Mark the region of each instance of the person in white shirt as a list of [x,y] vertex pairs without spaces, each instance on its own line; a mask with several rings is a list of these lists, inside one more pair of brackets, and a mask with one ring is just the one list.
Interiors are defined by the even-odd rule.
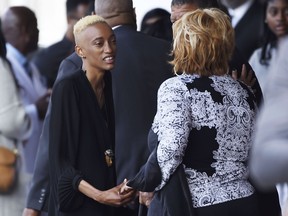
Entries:
[[[263,91],[264,102],[263,106],[267,106],[265,104],[270,102],[265,102],[268,93],[267,92],[266,85],[271,82],[268,74],[272,72],[270,68],[277,60],[278,57],[277,52],[279,46],[278,43],[281,38],[285,37],[288,33],[288,0],[268,0],[267,3],[266,9],[265,30],[265,34],[263,38],[263,43],[262,47],[256,50],[251,57],[249,61],[250,64],[254,70],[259,81],[261,88]],[[283,211],[285,206],[288,199],[288,186],[286,182],[282,184],[277,184],[277,188],[279,196],[279,200]]]

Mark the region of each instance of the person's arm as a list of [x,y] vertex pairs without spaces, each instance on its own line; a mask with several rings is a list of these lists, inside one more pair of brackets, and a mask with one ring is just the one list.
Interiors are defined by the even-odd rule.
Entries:
[[[52,105],[50,101],[44,122],[42,133],[40,138],[38,150],[36,159],[35,166],[30,188],[28,194],[26,202],[26,207],[23,212],[22,216],[39,216],[41,211],[47,211],[48,202],[49,198],[49,171],[48,166],[49,160],[48,156],[49,144],[49,128],[51,107]],[[59,76],[57,77],[57,81],[63,78],[64,75],[70,71],[72,71],[81,66],[77,64],[80,62],[75,62],[71,60],[71,57],[67,57],[69,58],[63,60],[60,66],[59,71]]]
[[185,96],[188,91],[187,87],[175,78],[167,80],[161,85],[158,91],[157,113],[153,125],[156,121],[156,128],[154,128],[155,125],[152,126],[153,130],[157,133],[159,141],[157,152],[157,157],[159,166],[161,170],[162,176],[162,181],[160,185],[155,189],[157,190],[161,189],[166,183],[177,168],[182,162],[183,157],[187,146],[190,130],[191,124],[191,115],[189,107],[188,98]]
[[269,72],[266,93],[265,101],[257,121],[254,144],[253,143],[250,165],[252,178],[255,182],[258,185],[264,189],[269,189],[274,187],[276,183],[284,182],[288,182],[288,174],[287,170],[288,164],[288,134],[287,136],[288,128],[288,101],[287,97],[288,93],[288,63],[287,59],[288,41],[287,37],[279,47],[278,60],[272,64]]
[[[243,82],[247,85],[251,85],[251,89],[252,88],[256,98],[257,103],[258,107],[263,101],[263,97],[262,90],[259,83],[254,71],[250,64],[244,59],[242,55],[236,47],[234,51],[231,59],[229,63],[229,72],[232,76],[232,71],[234,71],[233,73],[233,77],[234,79],[238,79]],[[245,66],[245,70],[243,70],[243,63]]]

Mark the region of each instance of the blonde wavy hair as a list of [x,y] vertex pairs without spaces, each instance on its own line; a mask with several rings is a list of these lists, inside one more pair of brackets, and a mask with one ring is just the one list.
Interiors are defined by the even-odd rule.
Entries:
[[205,76],[216,75],[222,75],[227,73],[229,68],[228,63],[233,53],[235,41],[234,40],[234,30],[231,24],[230,19],[225,13],[220,10],[215,8],[209,9],[200,9],[184,14],[182,18],[177,21],[173,24],[173,49],[171,53],[174,59],[170,62],[173,66],[175,74],[183,73],[190,74],[197,74]]
[[106,23],[105,19],[100,16],[96,15],[89,15],[82,18],[74,25],[73,32],[75,39],[76,44],[77,44],[80,33],[84,31],[87,27],[93,25],[97,23]]

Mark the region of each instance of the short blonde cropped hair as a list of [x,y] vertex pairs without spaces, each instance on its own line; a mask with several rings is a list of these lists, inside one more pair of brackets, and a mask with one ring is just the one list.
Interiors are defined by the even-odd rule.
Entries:
[[97,23],[106,23],[105,19],[100,16],[96,15],[89,15],[82,18],[74,25],[73,32],[75,39],[76,44],[77,44],[79,35],[82,32],[88,27]]
[[200,9],[184,14],[182,18],[177,21],[173,24],[173,49],[171,53],[174,59],[170,62],[173,66],[175,74],[186,72],[188,74],[197,74],[205,76],[214,75],[222,75],[227,73],[229,67],[228,64],[233,52],[235,43],[234,38],[234,31],[229,18],[225,13],[220,10],[215,8],[209,9]]

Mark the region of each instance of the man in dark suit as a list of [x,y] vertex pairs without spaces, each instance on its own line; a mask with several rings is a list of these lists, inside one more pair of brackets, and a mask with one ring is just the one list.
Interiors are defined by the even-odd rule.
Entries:
[[[115,124],[116,136],[115,151],[117,178],[117,182],[122,182],[126,178],[132,178],[146,161],[148,156],[147,137],[154,116],[156,112],[157,96],[157,92],[158,88],[162,82],[173,75],[171,67],[168,63],[170,47],[170,43],[144,34],[136,31],[136,16],[134,12],[132,0],[95,0],[95,10],[96,14],[104,17],[109,25],[114,28],[117,41],[117,47],[116,64],[112,72],[113,91],[115,114]],[[33,184],[30,190],[27,207],[24,211],[23,216],[35,216],[40,214],[27,214],[34,211],[34,212],[47,201],[49,187],[48,164],[48,135],[50,108],[49,109],[45,121],[38,153],[37,166],[34,173]],[[57,79],[58,80],[65,76],[76,67],[81,67],[81,62],[79,57],[73,54],[62,62]],[[122,216],[137,215],[137,207],[131,206],[128,208],[119,209],[118,215]],[[32,202],[37,205],[32,206]]]
[[263,29],[264,25],[263,25],[265,18],[265,13],[264,6],[257,0],[220,0],[221,4],[226,7],[228,12],[231,17],[232,25],[234,27],[236,44],[246,61],[248,61],[254,50],[261,46],[261,40],[263,33]]
[[[239,79],[248,85],[251,85],[252,89],[254,90],[257,103],[259,105],[262,103],[263,97],[261,88],[253,70],[247,60],[243,56],[239,50],[237,44],[231,59],[229,63],[229,72],[235,79]],[[213,7],[222,9],[218,2],[214,0],[171,0],[171,21],[172,23],[176,21],[182,17],[186,12],[193,11],[199,8],[209,8]],[[243,64],[244,64],[247,70],[243,70]]]
[[66,9],[67,29],[64,36],[61,41],[59,41],[46,48],[41,49],[33,55],[32,61],[33,61],[39,70],[42,75],[46,78],[48,87],[52,88],[56,78],[60,64],[62,60],[70,55],[74,50],[75,45],[73,31],[73,27],[76,22],[88,12],[90,14],[88,10],[91,0],[66,0]]

